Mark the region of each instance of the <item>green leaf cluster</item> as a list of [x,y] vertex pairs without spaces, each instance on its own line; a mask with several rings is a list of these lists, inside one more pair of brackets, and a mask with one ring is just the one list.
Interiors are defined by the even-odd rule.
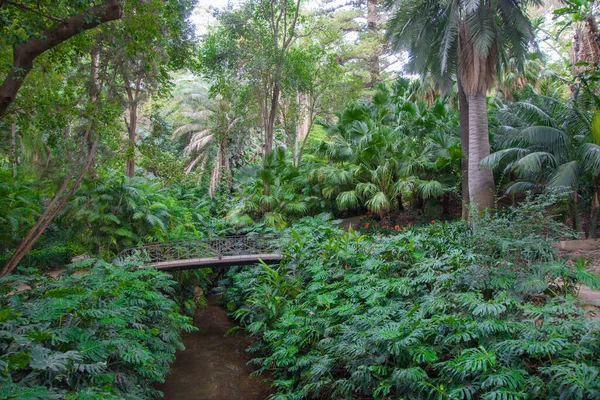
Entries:
[[411,197],[421,203],[428,199],[439,199],[455,192],[460,178],[460,160],[461,154],[457,115],[447,104],[447,98],[441,97],[429,104],[424,101],[415,101],[416,96],[423,88],[419,83],[400,79],[390,87],[380,86],[375,94],[369,101],[349,104],[339,115],[337,123],[325,124],[328,135],[320,150],[326,161],[313,175],[315,180],[322,186],[322,197],[334,200],[340,210],[364,208],[379,214],[384,224],[390,225],[389,214],[397,209],[403,210],[402,196]]
[[[192,330],[191,319],[177,313],[178,306],[172,299],[175,283],[168,275],[152,269],[140,269],[137,263],[114,265],[99,261],[87,260],[71,267],[61,279],[50,279],[46,276],[4,276],[0,282],[0,398],[41,399],[143,399],[160,397],[161,393],[153,388],[152,382],[163,381],[176,350],[183,348],[179,332]],[[82,268],[87,269],[79,274],[75,272]]]
[[32,179],[15,179],[12,175],[12,171],[0,168],[0,227],[0,251],[5,251],[18,242],[21,233],[32,226],[41,211],[39,190],[35,183]]
[[75,193],[72,200],[61,216],[59,224],[67,228],[71,241],[80,245],[93,254],[115,254],[128,247],[148,242],[187,237],[203,237],[208,231],[218,228],[212,219],[206,217],[211,205],[209,201],[203,198],[206,192],[182,186],[164,187],[159,180],[150,180],[139,177],[130,178],[117,174],[111,174],[104,178],[90,182]]
[[[540,215],[548,202],[541,199],[500,215],[476,217],[472,224],[461,222],[437,224],[406,230],[396,236],[368,237],[352,231],[344,233],[319,218],[304,219],[293,227],[294,238],[281,268],[243,269],[230,272],[221,287],[228,305],[245,329],[257,338],[251,349],[259,372],[270,371],[277,391],[273,399],[329,398],[334,399],[518,399],[533,398],[556,399],[597,399],[600,387],[597,377],[600,367],[598,357],[600,333],[596,322],[577,306],[570,292],[574,287],[556,285],[561,279],[578,286],[583,279],[581,266],[571,268],[558,258],[551,244],[560,231],[558,225]],[[588,283],[598,285],[599,278],[586,277]]]

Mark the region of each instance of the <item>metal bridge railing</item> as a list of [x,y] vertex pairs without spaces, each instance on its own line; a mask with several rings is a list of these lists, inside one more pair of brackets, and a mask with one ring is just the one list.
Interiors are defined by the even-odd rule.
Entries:
[[244,235],[242,236],[228,236],[199,239],[191,239],[157,243],[151,243],[127,249],[118,254],[117,259],[124,259],[135,256],[147,262],[152,263],[180,260],[194,259],[215,257],[219,259],[225,256],[235,256],[274,253],[279,253],[291,237],[284,235]]

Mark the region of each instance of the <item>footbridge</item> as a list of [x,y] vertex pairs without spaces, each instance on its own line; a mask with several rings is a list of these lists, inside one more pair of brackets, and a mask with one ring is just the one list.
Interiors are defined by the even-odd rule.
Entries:
[[156,243],[151,243],[126,249],[117,256],[122,259],[135,256],[144,260],[148,266],[167,271],[173,271],[191,269],[234,266],[255,264],[261,261],[267,264],[278,264],[282,258],[282,249],[289,240],[289,236],[281,235],[254,235],[227,236],[199,239],[193,239]]

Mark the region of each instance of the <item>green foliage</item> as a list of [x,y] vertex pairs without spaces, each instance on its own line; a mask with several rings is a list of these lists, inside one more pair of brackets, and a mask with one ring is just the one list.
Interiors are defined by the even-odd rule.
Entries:
[[[591,399],[597,397],[599,363],[598,358],[600,333],[595,322],[576,306],[572,286],[556,287],[559,278],[580,285],[581,267],[570,268],[559,259],[551,245],[562,228],[542,213],[550,201],[540,199],[497,216],[483,215],[474,220],[472,225],[462,222],[432,224],[424,227],[404,229],[396,236],[368,237],[352,231],[344,233],[319,218],[307,218],[292,227],[293,241],[280,268],[234,270],[227,274],[221,289],[233,314],[257,340],[249,349],[257,355],[253,361],[261,371],[268,371],[274,376],[275,399],[328,398],[357,399],[361,398],[446,399],[456,398],[499,399],[543,398],[548,399]],[[589,277],[597,286],[598,278]]]
[[293,217],[300,217],[306,215],[311,211],[319,210],[321,205],[310,185],[306,185],[307,171],[294,167],[293,162],[283,148],[278,148],[266,155],[263,163],[259,165],[249,166],[242,169],[237,177],[240,183],[238,190],[239,200],[230,210],[227,215],[227,220],[235,225],[248,226],[259,220],[263,221],[266,225],[279,229],[285,228]]
[[143,399],[160,397],[160,393],[152,387],[152,382],[163,381],[176,350],[183,348],[179,332],[183,329],[189,331],[194,329],[189,318],[179,315],[177,305],[171,298],[175,290],[175,283],[168,275],[153,269],[140,269],[137,262],[131,260],[125,265],[112,265],[101,261],[88,260],[72,266],[58,281],[39,275],[26,277],[11,275],[0,278],[0,398],[41,399],[67,398],[74,399]]
[[418,88],[417,84],[399,80],[389,89],[382,85],[369,102],[350,104],[340,113],[338,122],[327,126],[329,135],[320,150],[327,160],[316,173],[316,178],[323,188],[322,195],[326,198],[334,199],[341,210],[364,207],[378,214],[386,225],[390,224],[389,215],[392,210],[403,208],[402,196],[409,196],[416,200],[438,199],[454,192],[459,178],[461,152],[458,138],[456,114],[445,104],[445,98],[437,99],[432,105],[410,101]]
[[166,189],[159,180],[148,180],[136,177],[130,178],[120,175],[110,175],[104,179],[89,184],[75,193],[73,199],[63,214],[60,223],[67,226],[70,232],[72,242],[80,244],[93,254],[115,254],[128,247],[148,242],[188,237],[200,237],[218,228],[215,220],[207,217],[211,202],[204,200],[205,191],[179,186]]
[[211,277],[213,270],[206,268],[202,268],[172,272],[173,279],[177,281],[176,291],[175,295],[179,303],[186,314],[193,316],[197,309],[205,308],[206,302],[205,294],[212,285]]
[[0,168],[0,251],[6,252],[20,240],[22,235],[35,221],[41,210],[39,192],[33,180],[23,180],[14,178],[11,171]]
[[[73,257],[77,255],[77,247],[58,244],[57,244],[39,249],[34,249],[28,252],[19,265],[20,267],[36,269],[40,271],[48,271],[62,268],[72,262]],[[0,257],[0,265],[3,265],[8,259],[8,257]]]
[[600,171],[600,158],[598,154],[598,145],[594,144],[591,134],[591,116],[578,108],[577,104],[564,98],[535,95],[529,99],[519,102],[503,105],[495,112],[498,125],[494,139],[494,147],[498,150],[482,160],[482,165],[502,171],[507,181],[507,192],[533,190],[539,190],[543,188],[567,188],[575,192],[591,176],[595,177]]
[[163,115],[160,110],[153,110],[150,116],[152,125],[149,130],[141,129],[138,130],[138,136],[141,138],[137,147],[140,153],[140,157],[139,164],[146,172],[163,179],[166,184],[172,184],[184,182],[185,178],[183,171],[186,162],[180,158],[181,148],[176,142],[171,140],[172,129],[171,125]]
[[206,89],[196,81],[195,84],[188,84],[183,95],[187,97],[182,100],[179,109],[175,112],[179,118],[178,128],[173,132],[173,138],[185,137],[187,145],[184,150],[184,155],[191,156],[191,160],[185,168],[183,173],[188,174],[195,168],[200,176],[204,175],[208,176],[209,196],[213,198],[221,185],[227,191],[231,190],[231,171],[237,161],[241,159],[243,149],[242,142],[242,123],[233,106],[232,102],[220,95],[210,99],[206,98]]

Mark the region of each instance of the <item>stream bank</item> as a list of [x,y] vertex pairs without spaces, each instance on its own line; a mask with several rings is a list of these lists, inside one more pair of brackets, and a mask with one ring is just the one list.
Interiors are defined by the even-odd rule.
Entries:
[[263,377],[249,377],[254,369],[246,363],[252,358],[245,351],[252,341],[249,337],[242,334],[235,336],[225,336],[225,332],[236,325],[228,318],[226,311],[217,304],[217,295],[209,295],[207,299],[207,307],[197,313],[194,319],[194,325],[200,329],[196,332],[184,333],[183,338],[186,350],[178,353],[164,384],[157,385],[157,389],[163,391],[165,400],[265,400],[272,392],[268,384],[262,382]]

